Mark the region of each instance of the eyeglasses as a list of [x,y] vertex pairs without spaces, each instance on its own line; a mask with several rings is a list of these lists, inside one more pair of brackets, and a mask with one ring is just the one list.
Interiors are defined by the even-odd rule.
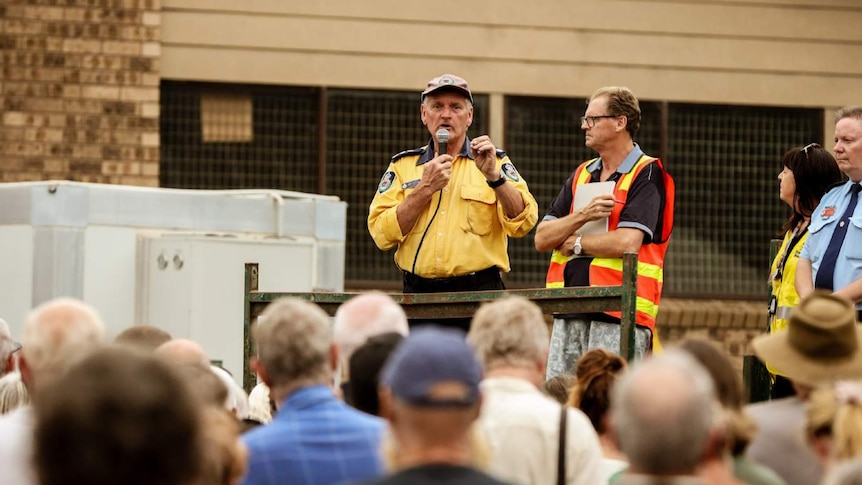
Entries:
[[615,118],[621,115],[609,114],[606,115],[588,116],[581,116],[580,121],[582,126],[585,122],[589,128],[593,128],[596,124],[599,119],[606,118]]
[[805,155],[807,160],[809,157],[808,152],[810,148],[812,150],[816,149],[820,149],[821,147],[822,146],[817,143],[810,143],[801,149],[801,153],[802,151]]

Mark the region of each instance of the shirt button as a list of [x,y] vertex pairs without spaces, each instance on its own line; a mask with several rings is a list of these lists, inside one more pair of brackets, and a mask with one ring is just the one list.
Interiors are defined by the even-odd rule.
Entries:
[[445,215],[446,213],[446,212],[444,209],[442,212],[441,210],[441,215]]
[[449,190],[448,187],[444,187],[443,191],[444,190],[445,192],[449,192],[447,191]]
[[442,260],[442,258],[437,258],[436,260],[437,262],[441,262]]
[[443,233],[442,232],[438,232],[438,237],[442,237],[443,235]]

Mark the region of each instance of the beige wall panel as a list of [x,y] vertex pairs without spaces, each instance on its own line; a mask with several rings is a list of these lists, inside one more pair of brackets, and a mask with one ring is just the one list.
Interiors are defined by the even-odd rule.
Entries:
[[599,86],[623,84],[629,86],[640,98],[705,103],[807,106],[815,107],[840,105],[857,102],[862,89],[862,78],[798,75],[657,69],[637,67],[512,62],[472,61],[377,55],[355,55],[277,51],[260,51],[182,46],[164,46],[162,58],[162,76],[169,79],[298,85],[320,85],[377,89],[420,89],[428,79],[442,72],[456,72],[468,79],[475,92],[574,97],[588,95]]
[[[721,4],[713,1],[599,0],[480,0],[466,2],[459,0],[436,0],[434,12],[447,12],[446,25],[461,24],[475,28],[491,26],[519,26],[562,29],[608,30],[616,32],[640,32],[701,36],[727,36],[751,38],[814,39],[862,42],[862,4],[857,0],[761,0],[757,2],[738,0]],[[308,2],[277,0],[162,0],[163,14],[178,11],[252,13],[274,16],[322,17],[349,19],[380,19],[400,22],[442,24],[443,14],[433,14],[427,2],[396,0],[329,0],[325,2]]]
[[[862,64],[846,62],[846,58],[862,58],[862,45],[711,38],[686,38],[638,34],[528,29],[515,27],[482,28],[436,24],[397,24],[368,20],[351,20],[173,12],[163,15],[163,45],[177,44],[327,52],[448,57],[478,60],[482,59],[630,65],[706,69],[802,72],[862,75]],[[441,39],[457,38],[464,49],[448,42],[427,42],[428,38]],[[339,35],[322,35],[326,32],[337,32]]]

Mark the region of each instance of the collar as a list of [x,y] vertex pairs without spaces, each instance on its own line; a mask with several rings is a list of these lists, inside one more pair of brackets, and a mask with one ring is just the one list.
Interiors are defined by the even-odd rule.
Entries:
[[290,394],[284,401],[278,410],[291,409],[296,410],[308,408],[328,401],[335,400],[335,397],[331,389],[325,385],[314,385],[303,387]]
[[[638,144],[634,142],[634,147],[626,157],[616,171],[618,173],[624,174],[630,172],[638,161],[644,154]],[[591,173],[602,167],[602,159],[600,157],[587,167],[587,170]]]
[[[416,162],[417,166],[424,164],[434,158],[434,153],[433,149],[434,143],[433,137],[426,146],[422,148],[422,153]],[[465,136],[465,140],[460,152],[456,158],[463,157],[473,159],[469,146],[470,138]]]
[[481,381],[480,385],[480,389],[483,393],[488,391],[495,392],[500,392],[526,394],[526,393],[535,394],[541,394],[541,391],[528,381],[523,379],[512,377],[490,377]]

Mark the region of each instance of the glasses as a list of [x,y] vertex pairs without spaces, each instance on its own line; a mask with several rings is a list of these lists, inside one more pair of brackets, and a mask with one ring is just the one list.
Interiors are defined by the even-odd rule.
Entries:
[[800,151],[804,153],[806,157],[806,159],[810,159],[809,158],[808,152],[810,148],[812,150],[816,149],[820,149],[821,147],[822,146],[817,143],[810,143],[801,149]]
[[588,116],[581,116],[580,121],[582,126],[585,122],[589,128],[593,128],[596,124],[599,119],[608,118],[614,118],[619,117],[619,115],[611,114],[606,115]]

